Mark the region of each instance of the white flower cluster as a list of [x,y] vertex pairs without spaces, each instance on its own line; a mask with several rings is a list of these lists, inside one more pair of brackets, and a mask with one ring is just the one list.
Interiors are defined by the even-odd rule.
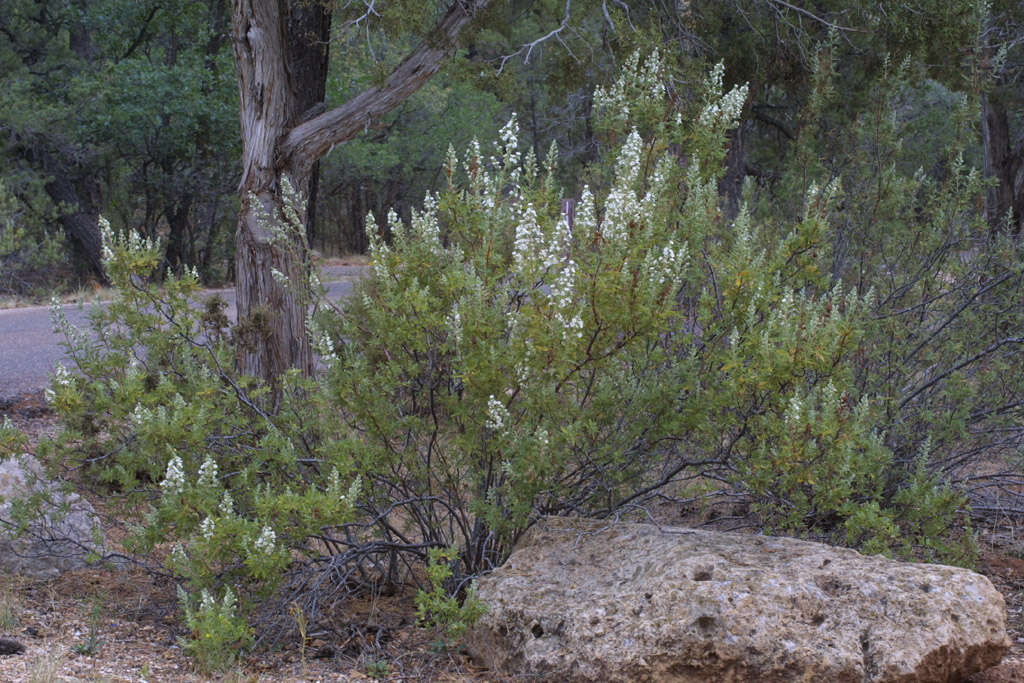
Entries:
[[133,410],[131,418],[132,422],[137,426],[141,426],[149,421],[152,417],[152,411],[148,409],[138,402]]
[[254,548],[259,552],[265,555],[269,555],[273,554],[276,548],[276,534],[270,527],[265,525],[262,529],[260,534],[254,543]]
[[215,531],[215,522],[208,516],[200,523],[200,533],[204,539],[208,541],[212,539]]
[[606,202],[604,219],[600,227],[600,233],[606,241],[620,241],[629,237],[629,226],[631,222],[638,224],[643,222],[643,209],[634,188],[639,175],[643,143],[639,133],[634,129],[627,138],[622,148],[617,162],[615,183],[609,192]]
[[[282,176],[281,181],[282,193],[282,216],[286,224],[285,228],[290,228],[294,232],[301,233],[305,228],[305,223],[300,214],[304,212],[305,200],[301,193],[294,185],[288,176]],[[274,231],[277,236],[284,236],[280,231]]]
[[209,613],[216,609],[216,602],[208,590],[204,588],[201,592],[199,611]]
[[307,330],[313,350],[318,354],[323,362],[329,367],[338,359],[334,351],[335,345],[333,340],[327,332],[323,330],[311,314],[306,318],[306,326]]
[[519,150],[518,136],[519,134],[519,128],[516,115],[514,112],[507,123],[500,129],[499,134],[503,153],[502,164],[508,173],[510,182],[515,184],[519,177],[521,156]]
[[[63,364],[58,362],[55,369],[53,380],[53,384],[60,387],[67,387],[71,385],[72,381],[71,374]],[[56,397],[56,393],[53,388],[47,387],[44,391],[44,395],[48,403],[53,403]]]
[[594,197],[590,190],[588,185],[584,185],[582,191],[580,200],[576,206],[574,232],[578,235],[582,235],[586,240],[598,232],[598,226],[596,206]]
[[640,50],[631,54],[625,62],[618,78],[608,90],[600,86],[595,89],[593,99],[595,108],[606,116],[620,122],[627,121],[630,114],[630,104],[643,107],[663,100],[666,92],[664,83],[665,77],[665,65],[658,50],[652,51],[641,68],[640,63]]
[[328,476],[327,492],[333,495],[341,495],[341,481],[340,474],[337,467],[332,467],[331,471]]
[[172,565],[175,565],[179,567],[184,567],[188,566],[188,557],[183,547],[180,543],[177,543],[172,547],[171,554]]
[[[578,266],[570,256],[572,248],[573,235],[567,219],[558,221],[552,229],[549,237],[538,223],[535,210],[532,204],[527,203],[522,209],[516,229],[513,257],[515,268],[531,282],[542,281],[554,270],[554,280],[550,284],[550,300],[555,309],[554,318],[562,325],[566,332],[582,335],[583,321],[577,310],[580,304],[576,288]],[[593,210],[593,199],[585,189],[584,220],[592,220]],[[518,319],[510,315],[509,326],[510,331],[514,336]]]
[[554,317],[561,324],[566,335],[574,333],[578,337],[582,337],[584,325],[582,317],[578,311],[579,304],[577,300],[576,289],[577,264],[569,258],[564,264],[559,274],[551,288],[551,301],[556,309]]
[[321,280],[316,268],[310,268],[308,274],[308,281],[307,281],[310,292],[316,294],[321,292],[322,285]]
[[98,225],[100,229],[101,243],[101,258],[105,268],[113,259],[114,255],[110,245],[115,244],[115,237],[111,226],[108,220],[104,216],[100,216],[98,220]]
[[185,483],[185,479],[183,463],[180,457],[175,454],[168,462],[164,479],[161,484],[161,488],[166,495],[174,495],[179,494],[183,491]]
[[62,334],[72,347],[79,348],[88,345],[88,339],[84,333],[77,327],[70,322],[64,312],[63,305],[57,297],[51,297],[49,309],[51,321],[54,328]]
[[[205,587],[200,594],[200,601],[198,611],[205,614],[214,614],[218,612],[218,607],[217,602]],[[230,618],[234,616],[236,608],[236,598],[229,586],[225,592],[225,594],[219,610],[224,617]],[[183,600],[184,593],[179,586],[179,595]]]
[[688,258],[687,244],[677,245],[674,242],[664,246],[660,252],[652,251],[645,260],[645,269],[648,279],[652,286],[662,287],[676,281],[680,273],[685,266]]
[[371,259],[371,264],[375,271],[376,277],[382,281],[388,279],[389,275],[389,271],[387,261],[390,254],[390,249],[379,234],[379,230],[372,212],[367,214],[365,228],[368,239],[369,252]]
[[703,127],[715,127],[720,126],[728,129],[737,123],[748,94],[748,85],[735,86],[727,93],[722,95],[724,71],[724,64],[720,61],[712,69],[705,83],[706,88],[709,94],[709,100],[699,115],[698,122]]
[[563,221],[555,228],[549,241],[537,218],[537,212],[532,204],[527,203],[520,211],[519,221],[516,225],[513,261],[517,270],[522,273],[529,272],[531,268],[536,266],[543,270],[550,268],[560,261],[567,246],[569,236],[567,224]]
[[100,216],[98,222],[101,238],[101,257],[105,268],[114,260],[113,246],[119,246],[131,253],[136,253],[157,250],[160,244],[159,239],[144,239],[136,230],[129,230],[122,239],[118,239],[106,217]]
[[469,145],[469,149],[464,164],[465,170],[470,181],[471,186],[474,190],[479,189],[480,176],[484,170],[484,162],[479,141],[475,137]]
[[665,65],[658,50],[654,49],[650,54],[645,62],[644,66],[636,85],[652,100],[657,101],[664,98],[666,91],[664,83],[665,69]]
[[200,486],[207,487],[212,487],[217,485],[218,467],[214,459],[208,454],[201,465],[198,472],[198,482]]
[[436,252],[441,249],[440,230],[437,213],[438,201],[436,196],[428,192],[424,199],[424,207],[422,211],[412,210],[411,228],[413,237],[429,247]]
[[531,358],[531,355],[528,349],[523,362],[515,364],[515,374],[517,381],[521,384],[526,384],[531,376],[529,362]]
[[504,404],[493,395],[489,395],[487,417],[485,424],[486,427],[496,432],[502,431],[510,421],[510,415]]

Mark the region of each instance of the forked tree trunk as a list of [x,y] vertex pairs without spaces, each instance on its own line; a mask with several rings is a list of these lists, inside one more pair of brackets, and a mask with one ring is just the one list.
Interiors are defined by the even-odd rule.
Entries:
[[[280,11],[283,3],[261,0],[236,0],[234,7],[234,45],[239,82],[243,144],[243,174],[240,188],[241,204],[236,240],[236,282],[238,317],[239,365],[244,372],[274,382],[286,369],[295,367],[307,374],[312,371],[313,358],[305,330],[306,302],[302,294],[308,276],[303,235],[290,230],[282,222],[284,178],[288,180],[301,196],[308,196],[311,170],[295,167],[278,156],[278,142],[310,106],[323,99],[326,77],[326,39],[329,33],[329,13],[322,4],[305,3],[294,15]],[[295,206],[305,227],[306,205]],[[274,278],[275,271],[284,275],[288,282]],[[307,32],[313,25],[316,31],[314,41]]]
[[[329,3],[300,0],[233,0],[233,36],[240,95],[243,160],[241,202],[236,241],[236,280],[240,371],[261,378],[276,387],[282,374],[292,367],[311,374],[314,362],[305,326],[307,300],[299,293],[307,281],[308,257],[303,231],[282,232],[283,182],[286,177],[303,198],[309,198],[315,163],[335,145],[354,137],[421,87],[453,52],[458,34],[491,0],[453,0],[438,24],[425,37],[425,42],[406,57],[381,86],[370,88],[339,107],[321,114],[315,105],[323,98],[326,75],[326,60],[315,52],[326,48]],[[303,229],[309,214],[305,202],[296,208]],[[291,287],[273,275],[275,271],[284,275]]]

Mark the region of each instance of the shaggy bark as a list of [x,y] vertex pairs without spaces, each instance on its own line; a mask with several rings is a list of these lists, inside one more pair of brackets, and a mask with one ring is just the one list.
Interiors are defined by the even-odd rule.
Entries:
[[[240,93],[243,152],[241,203],[236,242],[236,281],[239,327],[239,369],[276,385],[283,372],[294,367],[311,374],[314,361],[305,328],[306,301],[301,292],[308,276],[306,237],[293,231],[283,238],[280,232],[284,177],[307,199],[314,194],[315,163],[335,145],[353,138],[421,87],[454,51],[459,33],[491,0],[454,0],[422,45],[411,52],[382,85],[366,90],[340,107],[318,114],[326,77],[326,38],[330,11],[318,3],[270,0],[235,0],[233,11],[233,37]],[[297,208],[304,226],[310,216],[308,202]],[[275,270],[285,275],[292,286],[287,286],[272,276]]]

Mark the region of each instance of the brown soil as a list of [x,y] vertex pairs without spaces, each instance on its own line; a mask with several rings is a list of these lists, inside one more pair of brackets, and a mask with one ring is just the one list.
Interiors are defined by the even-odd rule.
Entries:
[[[298,636],[244,659],[226,674],[214,677],[201,675],[177,642],[184,634],[173,584],[137,569],[91,569],[68,573],[50,582],[0,575],[0,637],[12,638],[26,647],[22,654],[0,655],[0,681],[43,683],[89,681],[117,682],[282,681],[498,681],[493,674],[474,665],[465,654],[437,647],[437,634],[417,626],[411,593],[351,601],[310,628],[305,644]],[[1001,665],[970,679],[974,683],[1007,683],[1024,680],[1024,529],[1011,525],[994,525],[979,532],[982,554],[979,568],[1005,596],[1012,649]],[[39,394],[0,407],[0,413],[30,436],[30,444],[56,433],[57,423]]]

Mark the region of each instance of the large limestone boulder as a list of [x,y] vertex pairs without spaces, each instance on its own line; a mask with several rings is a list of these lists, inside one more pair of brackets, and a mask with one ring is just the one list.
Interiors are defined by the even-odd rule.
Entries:
[[498,673],[555,681],[715,681],[861,683],[868,681],[955,681],[996,664],[1010,645],[1006,632],[1004,599],[985,576],[949,566],[903,563],[800,540],[638,524],[550,518],[531,529],[502,568],[478,580],[478,592],[490,610],[467,635],[470,654]]
[[[45,478],[41,464],[29,454],[0,461],[0,572],[19,574],[35,578],[48,578],[56,576],[65,571],[84,567],[91,552],[101,550],[102,543],[99,521],[91,504],[76,494],[63,492],[57,484]],[[12,510],[14,500],[33,498],[42,500],[42,516],[31,524],[26,533],[15,538]]]

